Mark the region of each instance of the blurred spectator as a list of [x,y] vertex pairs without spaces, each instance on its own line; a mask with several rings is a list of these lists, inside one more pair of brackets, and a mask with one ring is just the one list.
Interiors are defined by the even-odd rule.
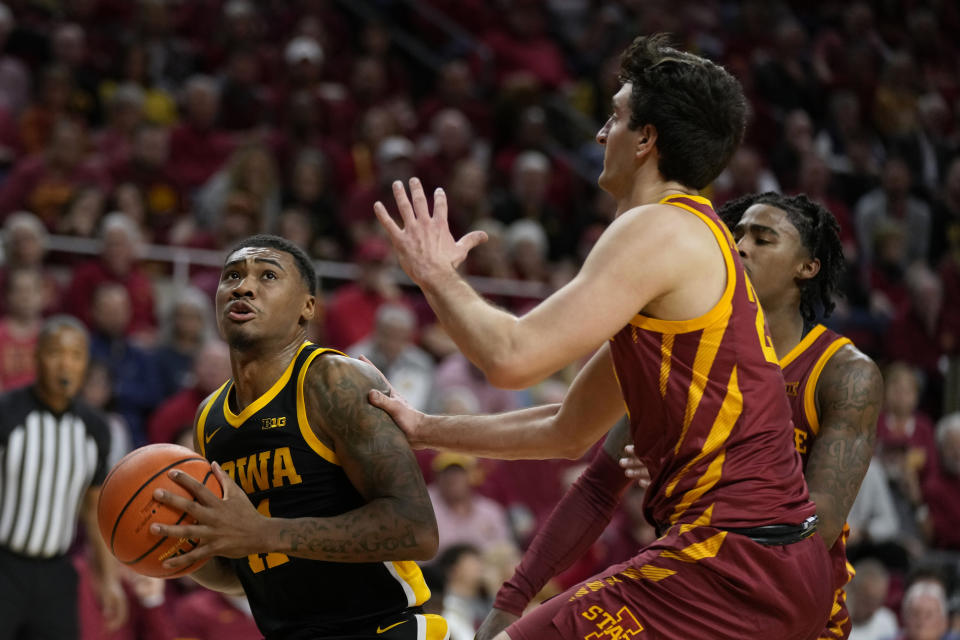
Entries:
[[855,262],[858,256],[855,230],[849,209],[845,203],[833,193],[831,184],[832,178],[829,167],[824,159],[814,151],[806,152],[801,158],[798,170],[797,181],[795,192],[805,194],[812,200],[821,204],[833,214],[840,226],[840,237],[844,247],[844,253],[848,262]]
[[466,116],[475,132],[482,137],[489,138],[491,133],[491,116],[487,102],[481,98],[478,83],[469,66],[464,60],[456,59],[446,63],[441,69],[438,75],[434,92],[423,99],[420,104],[419,119],[421,124],[432,122],[434,115],[445,109],[456,109]]
[[931,253],[931,264],[938,265],[951,247],[960,248],[960,154],[948,164],[945,170],[943,184],[938,197],[934,200],[933,213],[933,227]]
[[183,90],[183,119],[172,131],[170,137],[170,164],[179,185],[190,192],[204,184],[225,162],[235,147],[234,137],[228,132],[219,128],[217,122],[219,107],[219,92],[216,82],[208,76],[194,75],[186,83]]
[[418,162],[417,173],[427,191],[437,187],[445,187],[450,184],[458,163],[469,158],[484,155],[476,144],[470,123],[463,113],[455,109],[444,109],[436,114],[431,121],[431,131],[424,141],[421,157]]
[[34,354],[40,329],[42,324],[42,313],[46,303],[46,294],[42,275],[38,270],[28,267],[9,271],[5,274],[4,291],[7,312],[0,320],[0,390],[6,390],[25,386],[34,380],[36,368]]
[[[9,286],[6,279],[11,269],[34,269],[42,272],[45,304],[44,313],[48,315],[58,309],[60,288],[55,277],[44,265],[46,250],[47,232],[40,220],[32,213],[21,211],[8,217],[3,227],[3,241],[4,265],[0,270],[0,290]],[[6,312],[6,296],[0,296],[0,313]]]
[[192,381],[190,385],[171,395],[154,411],[149,420],[147,431],[148,440],[152,443],[174,442],[186,431],[192,438],[192,428],[198,405],[232,376],[228,347],[217,338],[208,341],[196,350],[196,357],[192,364]]
[[735,152],[729,163],[714,184],[715,192],[713,199],[717,206],[729,201],[748,194],[772,191],[780,191],[780,186],[772,172],[764,166],[761,157],[755,149],[747,146],[741,146]]
[[127,160],[132,152],[134,136],[144,117],[144,92],[135,84],[122,84],[115,88],[106,104],[106,125],[92,136],[92,145],[108,167],[112,167]]
[[433,393],[434,365],[429,355],[414,344],[416,329],[416,316],[407,306],[387,303],[380,306],[376,311],[374,329],[370,336],[348,348],[347,353],[353,357],[365,356],[381,371],[404,398],[417,410],[426,411],[430,409]]
[[887,476],[882,462],[875,456],[870,463],[847,519],[850,530],[848,546],[852,548],[863,543],[870,545],[882,545],[896,539],[899,529],[899,520],[890,490]]
[[917,123],[916,104],[919,92],[919,81],[912,56],[904,51],[894,51],[887,57],[881,80],[877,88],[873,106],[874,122],[882,135],[892,138],[901,137],[915,130]]
[[265,92],[258,82],[260,71],[258,57],[254,51],[244,48],[237,48],[230,53],[225,66],[225,72],[220,91],[220,123],[225,130],[234,132],[251,130],[266,121],[269,113]]
[[784,121],[781,140],[772,151],[770,164],[782,189],[789,193],[798,189],[800,166],[805,156],[813,152],[814,144],[813,131],[813,122],[806,111],[799,109],[794,109],[787,114]]
[[177,119],[177,110],[175,102],[160,74],[161,56],[156,48],[148,49],[143,42],[131,42],[116,61],[118,67],[111,78],[106,79],[101,83],[99,90],[102,102],[109,105],[114,94],[123,86],[137,87],[142,93],[143,99],[142,111],[145,119],[149,123],[166,126],[172,125]]
[[83,187],[76,192],[69,202],[65,205],[63,214],[59,218],[55,230],[57,234],[86,238],[94,237],[104,213],[105,199],[103,191],[96,187]]
[[886,222],[902,224],[908,231],[904,267],[917,261],[926,261],[929,256],[931,225],[931,211],[926,203],[910,194],[911,180],[909,168],[903,159],[895,156],[889,158],[884,165],[882,187],[864,195],[856,204],[855,217],[859,244],[865,264],[869,265],[873,258],[872,249],[877,230]]
[[26,209],[37,215],[50,228],[55,226],[65,206],[78,188],[85,185],[105,186],[105,175],[84,160],[85,134],[80,125],[72,120],[60,119],[53,126],[49,143],[43,152],[25,157],[17,163],[0,187],[0,218],[18,209]]
[[192,287],[186,287],[177,291],[176,297],[161,329],[160,342],[154,354],[166,396],[172,395],[191,384],[190,376],[200,348],[210,337],[214,330],[213,311],[210,299],[201,291]]
[[943,586],[937,582],[928,580],[923,580],[915,582],[904,594],[901,617],[903,622],[903,630],[896,640],[956,640],[957,635],[952,633],[948,634],[948,617],[949,611],[945,592]]
[[368,337],[374,329],[377,310],[384,303],[403,303],[404,297],[392,276],[391,251],[389,243],[381,237],[374,236],[362,241],[353,257],[360,270],[360,276],[356,281],[343,286],[336,290],[330,299],[326,314],[326,336],[330,346],[342,350]]
[[[10,118],[16,118],[28,103],[31,84],[31,79],[27,68],[20,59],[5,52],[7,41],[16,24],[13,14],[5,4],[0,4],[0,109],[8,113]],[[9,157],[4,159],[9,162]]]
[[113,383],[107,363],[96,361],[92,361],[88,368],[87,375],[81,391],[81,396],[85,402],[95,409],[99,411],[106,422],[110,432],[110,447],[107,456],[108,467],[112,468],[119,460],[133,449],[133,442],[130,429],[125,419],[115,411],[115,404],[113,400]]
[[197,193],[195,198],[196,208],[195,216],[204,228],[214,228],[230,194],[238,192],[245,194],[253,206],[258,229],[273,231],[280,215],[281,195],[281,186],[275,161],[267,148],[260,145],[250,145],[239,149],[233,153],[226,165],[215,173]]
[[183,597],[176,603],[173,616],[176,625],[178,638],[194,640],[257,640],[262,637],[253,619],[249,604],[244,596],[233,596],[210,590],[199,588]]
[[329,260],[338,260],[343,258],[344,248],[347,244],[347,235],[337,216],[337,205],[330,177],[330,169],[327,159],[321,151],[312,149],[305,149],[298,154],[292,167],[287,187],[283,194],[283,205],[286,210],[298,210],[307,215],[311,230],[312,243],[305,248],[318,258]]
[[492,386],[487,380],[483,372],[474,365],[461,353],[457,351],[443,360],[436,371],[436,382],[438,395],[456,389],[463,389],[469,391],[477,403],[476,413],[485,414],[492,414],[510,411],[520,407],[520,400],[517,392]]
[[[448,219],[453,234],[457,237],[464,235],[480,220],[490,218],[490,204],[488,196],[488,171],[486,166],[476,159],[468,158],[455,163],[449,182],[444,184],[448,202]],[[472,257],[473,251],[468,259]]]
[[[74,112],[71,100],[75,87],[70,71],[62,65],[50,65],[45,68],[39,79],[39,86],[32,102],[23,112],[19,120],[19,137],[22,148],[26,154],[37,154],[51,147],[55,136],[54,130],[60,120],[77,119],[78,114]],[[78,120],[78,126],[82,126]]]
[[91,338],[91,360],[105,364],[113,385],[113,400],[116,411],[123,417],[129,428],[134,446],[140,446],[146,443],[145,422],[146,416],[154,409],[162,398],[163,389],[153,361],[147,352],[126,338],[132,315],[131,304],[127,289],[119,283],[103,282],[94,289],[90,311],[92,331]]
[[570,252],[576,241],[578,230],[577,226],[564,219],[556,209],[546,201],[551,177],[551,163],[547,156],[540,152],[531,150],[519,154],[512,164],[510,187],[494,204],[493,215],[506,225],[521,219],[527,219],[535,221],[541,225],[549,238],[548,252],[550,257],[555,259]]
[[486,613],[487,604],[481,595],[484,584],[483,577],[484,569],[482,556],[478,548],[469,544],[453,544],[438,554],[434,564],[444,577],[444,589],[442,595],[442,615],[447,621],[451,640],[473,640],[477,627],[477,623]]
[[167,581],[138,574],[125,567],[121,572],[123,580],[123,589],[127,602],[128,618],[118,629],[111,629],[107,624],[98,601],[93,580],[88,562],[83,554],[73,555],[73,565],[77,573],[78,593],[77,602],[80,632],[78,640],[174,640],[176,634],[165,593]]
[[97,90],[98,80],[98,73],[91,67],[88,55],[86,34],[82,26],[75,23],[68,22],[57,25],[54,29],[51,37],[50,46],[53,64],[62,66],[71,76],[74,86],[69,97],[70,110],[92,125],[99,123],[101,117],[99,99]]
[[438,554],[455,544],[469,544],[483,550],[502,544],[513,544],[505,512],[497,503],[475,492],[473,486],[476,482],[472,475],[476,473],[477,463],[474,457],[450,452],[441,452],[432,461],[434,481],[428,488],[437,519],[440,540]]
[[503,3],[504,16],[484,38],[484,43],[492,50],[494,71],[497,84],[502,88],[525,87],[559,89],[570,80],[560,48],[548,37],[543,7],[541,3],[529,0],[509,0]]
[[940,370],[943,339],[942,332],[941,312],[943,308],[943,285],[934,273],[925,266],[918,264],[907,270],[904,280],[909,297],[908,303],[898,308],[896,317],[890,327],[886,343],[886,353],[891,360],[900,360],[916,367],[923,373],[925,386],[920,406],[929,412],[937,412],[942,398],[942,375]]
[[368,186],[358,181],[341,210],[340,215],[342,224],[346,226],[351,237],[354,242],[366,235],[376,232],[375,220],[373,212],[374,202],[393,203],[392,184],[398,180],[406,184],[415,174],[415,146],[406,138],[398,136],[391,136],[382,140],[376,150],[376,182]]
[[775,33],[775,45],[769,48],[769,58],[757,66],[755,73],[756,88],[759,95],[783,114],[797,109],[813,114],[819,113],[822,105],[822,89],[811,60],[806,31],[800,23],[792,18],[785,18],[777,25]]
[[926,197],[933,196],[939,188],[950,156],[957,151],[949,142],[950,112],[948,105],[942,96],[936,93],[926,93],[918,98],[916,103],[917,125],[902,136],[892,141],[891,146],[895,153],[902,155],[912,170],[912,181]]
[[102,247],[100,257],[79,265],[74,271],[72,280],[64,297],[63,306],[89,325],[92,321],[91,305],[94,291],[103,283],[117,283],[126,289],[129,299],[131,318],[126,331],[131,334],[150,335],[156,326],[152,283],[140,266],[138,256],[141,243],[139,231],[131,220],[124,215],[115,213],[104,217],[101,232]]
[[929,513],[928,526],[932,547],[960,552],[960,476],[960,413],[953,413],[944,417],[939,421],[936,431],[936,442],[939,453],[939,468],[931,474],[923,485],[923,497]]
[[846,588],[847,596],[846,600],[852,622],[849,640],[890,640],[898,629],[897,616],[884,605],[888,594],[890,578],[886,569],[877,559],[867,558],[857,562],[854,566],[856,573]]
[[[142,124],[136,130],[130,155],[122,162],[114,166],[112,172],[114,183],[118,185],[114,192],[117,208],[128,214],[148,236],[151,241],[165,243],[177,218],[184,209],[184,196],[178,183],[170,156],[170,132],[164,127],[152,124]],[[133,194],[120,191],[124,185],[134,185],[138,191],[142,211],[140,217],[135,217],[131,206],[125,206],[120,198],[132,198]]]

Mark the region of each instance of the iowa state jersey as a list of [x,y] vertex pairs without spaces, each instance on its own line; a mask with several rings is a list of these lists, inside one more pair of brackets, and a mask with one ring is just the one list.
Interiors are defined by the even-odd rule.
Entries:
[[820,425],[816,404],[816,387],[823,369],[831,357],[842,347],[852,343],[849,339],[820,325],[816,325],[803,338],[780,362],[785,383],[787,395],[793,414],[795,447],[800,454],[805,468],[807,463],[812,442],[819,432]]
[[[311,361],[328,353],[340,353],[305,342],[282,375],[266,393],[238,414],[234,414],[228,403],[233,391],[233,380],[226,382],[207,403],[198,420],[197,437],[203,456],[218,463],[237,482],[260,513],[275,517],[334,517],[366,504],[339,464],[336,454],[317,439],[308,422],[302,387]],[[231,560],[248,597],[255,620],[262,633],[282,637],[295,630],[309,629],[319,635],[351,628],[424,603],[430,594],[417,564],[411,561],[376,563],[338,563],[297,558],[276,552]]]
[[691,320],[669,321],[638,315],[611,339],[613,361],[629,416],[636,452],[651,471],[652,484],[645,497],[645,516],[662,530],[674,524],[749,527],[780,523],[797,525],[815,512],[802,475],[801,462],[793,446],[790,409],[783,391],[783,378],[756,294],[744,271],[731,234],[705,198],[694,196],[671,196],[661,200],[700,218],[712,231],[725,259],[726,286],[719,302],[705,315]]
[[[818,324],[811,329],[793,349],[780,360],[788,400],[792,409],[795,447],[800,456],[805,470],[815,440],[819,434],[820,422],[816,404],[816,390],[819,379],[826,364],[842,347],[853,344],[851,340]],[[835,582],[839,585],[826,630],[820,636],[824,639],[846,638],[849,634],[851,625],[845,602],[843,587],[854,575],[853,567],[848,562],[846,556],[846,541],[849,535],[849,527],[845,524],[842,532],[830,550]]]

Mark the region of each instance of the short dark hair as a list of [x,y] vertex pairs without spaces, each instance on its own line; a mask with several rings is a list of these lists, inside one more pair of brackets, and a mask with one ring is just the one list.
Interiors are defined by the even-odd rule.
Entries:
[[230,249],[228,256],[241,249],[253,247],[274,249],[290,254],[301,276],[311,295],[316,295],[319,284],[317,274],[310,258],[303,249],[291,242],[279,236],[268,234],[258,234],[239,241]]
[[665,34],[637,37],[621,56],[619,82],[632,84],[629,106],[631,111],[630,128],[635,130],[648,124],[656,128],[660,172],[665,179],[699,190],[710,184],[721,172],[742,140],[746,121],[746,102],[740,83],[722,67],[706,59],[669,47],[669,37]]
[[89,333],[86,327],[80,320],[73,316],[65,314],[57,314],[46,319],[42,325],[38,335],[37,345],[39,346],[56,333],[63,329],[69,329],[79,332],[89,343]]
[[846,266],[839,234],[839,224],[831,212],[803,194],[786,196],[772,191],[758,194],[750,194],[726,203],[718,211],[719,216],[731,230],[736,227],[746,210],[756,204],[766,204],[783,210],[792,224],[798,231],[803,245],[813,258],[820,260],[820,270],[815,276],[801,284],[800,311],[806,321],[811,322],[815,321],[819,307],[824,317],[828,317],[835,307],[833,297],[839,288],[842,275]]

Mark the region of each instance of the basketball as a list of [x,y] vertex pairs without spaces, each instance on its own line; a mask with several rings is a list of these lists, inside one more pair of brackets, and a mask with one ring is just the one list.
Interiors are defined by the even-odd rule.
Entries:
[[153,444],[136,449],[125,456],[113,467],[102,485],[98,505],[98,517],[100,532],[109,549],[118,560],[140,574],[154,577],[171,578],[187,574],[201,567],[206,561],[201,560],[179,570],[168,570],[161,563],[170,558],[188,552],[197,546],[196,542],[186,538],[175,539],[150,533],[150,525],[154,523],[172,525],[193,524],[197,521],[187,514],[155,500],[153,496],[155,489],[162,488],[182,497],[191,498],[189,492],[171,479],[167,473],[173,469],[179,469],[203,484],[217,496],[222,498],[222,489],[206,459],[190,449],[175,444]]

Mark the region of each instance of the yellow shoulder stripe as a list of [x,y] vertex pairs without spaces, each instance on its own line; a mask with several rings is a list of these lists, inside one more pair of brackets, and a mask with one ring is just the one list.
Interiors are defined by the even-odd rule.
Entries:
[[810,330],[808,334],[784,356],[779,361],[781,369],[785,368],[791,363],[808,348],[826,331],[826,326],[819,324]]
[[331,463],[339,465],[340,464],[335,452],[325,445],[316,435],[309,423],[304,396],[304,383],[308,369],[315,358],[325,353],[334,353],[338,355],[345,355],[338,351],[330,349],[321,348],[312,352],[302,366],[298,375],[296,392],[297,396],[297,414],[299,427],[304,440],[316,454]]
[[819,417],[816,410],[816,398],[815,394],[818,381],[821,374],[827,363],[830,359],[839,349],[848,344],[852,345],[852,341],[844,337],[840,337],[830,344],[817,361],[806,383],[804,394],[804,411],[814,436],[818,434],[820,426]]
[[208,400],[201,413],[197,422],[197,441],[200,449],[199,453],[205,457],[205,441],[204,437],[205,423],[212,406],[220,397],[226,387],[231,383],[228,379]]

